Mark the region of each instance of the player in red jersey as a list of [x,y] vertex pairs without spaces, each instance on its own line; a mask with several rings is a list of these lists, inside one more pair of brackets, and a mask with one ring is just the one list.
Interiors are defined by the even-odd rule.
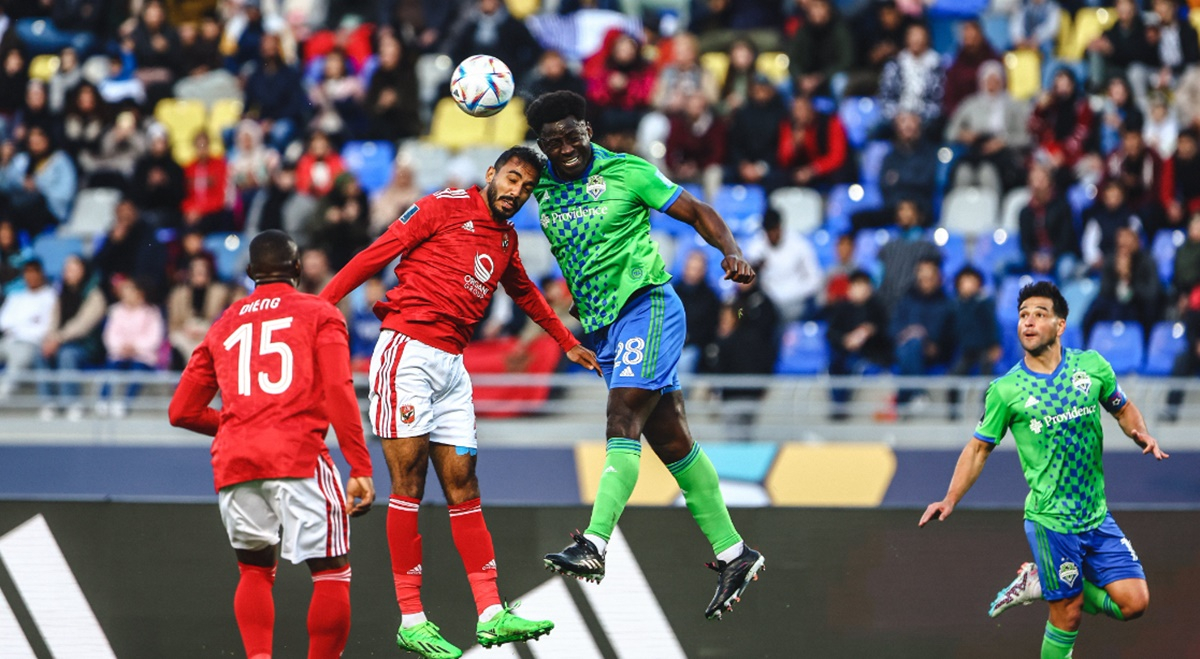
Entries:
[[[212,460],[222,519],[236,553],[241,576],[234,600],[235,615],[249,659],[271,657],[274,610],[272,594],[278,549],[285,560],[308,562],[314,585],[308,617],[309,659],[332,659],[342,655],[350,629],[349,517],[367,513],[375,496],[370,464],[349,365],[348,333],[343,317],[332,304],[294,289],[301,273],[297,247],[287,234],[272,229],[251,240],[248,274],[257,284],[255,291],[226,310],[191,356],[169,408],[171,424],[213,436]],[[345,490],[324,443],[331,423],[352,474]],[[208,406],[219,390],[223,394],[220,412]]]
[[504,152],[488,170],[484,189],[446,189],[418,200],[369,247],[354,257],[328,284],[320,296],[334,304],[399,256],[403,256],[395,270],[399,283],[373,308],[383,324],[370,366],[370,416],[375,433],[381,437],[392,483],[387,530],[398,603],[403,617],[396,644],[430,659],[453,659],[463,654],[426,619],[421,601],[421,541],[416,518],[424,491],[428,464],[431,459],[449,505],[452,534],[470,581],[479,615],[476,638],[484,647],[535,638],[553,629],[551,621],[530,621],[517,617],[498,597],[494,548],[480,508],[480,494],[475,472],[477,448],[471,381],[463,365],[462,353],[499,283],[522,310],[555,338],[570,360],[599,373],[595,354],[582,346],[563,325],[528,276],[519,257],[516,231],[508,220],[526,202],[542,172],[542,160],[531,148],[515,147]]

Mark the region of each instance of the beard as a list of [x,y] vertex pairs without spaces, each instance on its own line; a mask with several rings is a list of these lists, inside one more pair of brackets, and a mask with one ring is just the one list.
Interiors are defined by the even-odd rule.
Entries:
[[[516,199],[511,197],[498,197],[496,189],[488,185],[486,197],[489,209],[493,215],[498,219],[506,220],[513,216],[518,209]],[[497,206],[497,202],[501,200],[506,200],[511,202],[513,206],[512,211],[506,211]]]
[[1053,346],[1058,342],[1058,336],[1052,336],[1049,340],[1040,341],[1031,348],[1026,348],[1022,343],[1022,347],[1031,355],[1035,357],[1039,357],[1043,355]]

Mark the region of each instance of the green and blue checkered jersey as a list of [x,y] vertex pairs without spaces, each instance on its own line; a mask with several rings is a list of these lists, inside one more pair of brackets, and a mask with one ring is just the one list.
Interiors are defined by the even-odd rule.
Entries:
[[538,205],[541,225],[571,291],[584,331],[590,333],[612,324],[632,293],[646,286],[667,283],[670,279],[656,243],[650,237],[649,209],[664,211],[680,196],[682,188],[665,177],[656,167],[636,156],[612,152],[593,144],[593,161],[578,180],[561,181],[549,166],[533,192]]
[[1101,416],[1104,410],[1115,413],[1125,405],[1127,400],[1108,361],[1097,352],[1064,349],[1062,361],[1052,374],[1031,372],[1022,360],[1007,373],[991,383],[986,394],[984,414],[973,437],[991,443],[999,443],[1008,430],[1012,433],[1030,492],[1025,503],[1025,518],[1058,533],[1082,533],[1098,527],[1107,514],[1102,457],[1103,443]]

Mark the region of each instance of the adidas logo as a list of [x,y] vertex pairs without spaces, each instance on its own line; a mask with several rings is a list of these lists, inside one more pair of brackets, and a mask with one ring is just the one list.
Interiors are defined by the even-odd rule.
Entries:
[[1041,402],[1037,398],[1031,395],[1027,400],[1024,405],[1025,409],[1039,404]]
[[469,220],[462,225],[462,229],[472,232],[476,231],[472,220]]
[[422,565],[418,564],[417,566],[407,572],[408,575],[418,576],[422,575]]
[[493,570],[493,571],[497,569],[496,562],[494,558],[491,560],[482,567],[481,571]]
[[620,377],[635,377],[631,367],[627,365],[619,374]]
[[603,473],[617,473],[618,471],[613,466],[609,465],[604,471]]

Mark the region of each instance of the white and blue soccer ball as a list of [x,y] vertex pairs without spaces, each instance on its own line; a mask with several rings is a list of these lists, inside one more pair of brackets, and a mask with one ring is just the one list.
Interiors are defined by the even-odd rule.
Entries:
[[455,69],[450,82],[450,88],[452,97],[459,107],[468,114],[478,117],[487,117],[500,112],[510,100],[514,91],[514,79],[511,71],[505,63],[494,57],[486,55],[474,55],[463,60]]

